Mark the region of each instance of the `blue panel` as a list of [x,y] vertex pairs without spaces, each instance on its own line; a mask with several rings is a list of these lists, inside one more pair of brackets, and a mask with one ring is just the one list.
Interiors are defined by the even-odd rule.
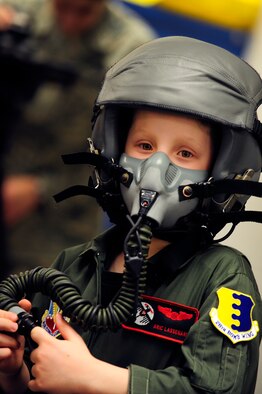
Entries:
[[249,34],[244,32],[233,29],[232,30],[220,27],[204,22],[193,19],[177,14],[163,10],[157,7],[142,7],[128,3],[123,3],[142,16],[156,31],[160,37],[174,35],[178,35],[187,36],[203,40],[220,46],[239,56],[240,56],[245,47],[248,42]]

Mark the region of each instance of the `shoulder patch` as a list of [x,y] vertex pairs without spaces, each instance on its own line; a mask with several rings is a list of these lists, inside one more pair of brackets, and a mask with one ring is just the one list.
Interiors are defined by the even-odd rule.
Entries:
[[217,292],[219,303],[217,308],[212,308],[210,312],[210,317],[213,324],[219,331],[230,339],[234,344],[238,342],[251,340],[255,338],[259,330],[258,322],[252,319],[252,314],[255,304],[251,296],[228,288],[222,287]]

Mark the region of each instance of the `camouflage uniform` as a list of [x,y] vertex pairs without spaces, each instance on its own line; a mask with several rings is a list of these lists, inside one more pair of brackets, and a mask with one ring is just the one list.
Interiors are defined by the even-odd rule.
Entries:
[[52,1],[31,0],[8,0],[0,3],[12,5],[18,9],[27,11],[31,17],[32,39],[35,45],[34,58],[41,61],[56,63],[65,63],[73,66],[81,76],[76,83],[68,88],[54,83],[45,83],[37,90],[33,99],[24,105],[22,117],[13,131],[12,140],[6,155],[5,170],[7,174],[34,174],[40,177],[44,190],[42,203],[37,212],[26,218],[8,233],[9,253],[14,264],[15,271],[40,265],[49,265],[59,251],[64,248],[80,242],[84,242],[101,229],[101,213],[95,200],[85,197],[78,197],[61,203],[57,206],[53,201],[52,195],[73,184],[86,184],[88,180],[88,169],[84,166],[64,166],[59,155],[86,149],[86,139],[90,133],[92,107],[106,69],[117,60],[140,44],[154,38],[154,33],[149,27],[136,17],[123,11],[121,6],[109,3],[103,19],[94,30],[83,35],[81,39],[67,38],[57,28],[52,13]]

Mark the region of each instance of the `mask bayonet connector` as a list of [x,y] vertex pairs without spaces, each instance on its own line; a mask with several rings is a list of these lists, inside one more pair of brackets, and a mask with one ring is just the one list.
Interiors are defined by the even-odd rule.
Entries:
[[142,266],[144,261],[142,253],[139,253],[135,256],[131,256],[128,254],[125,255],[125,263],[127,267],[128,267],[134,278],[139,278]]
[[140,193],[140,206],[139,215],[144,216],[146,216],[148,212],[156,200],[158,196],[158,193],[155,191],[144,189],[142,189]]

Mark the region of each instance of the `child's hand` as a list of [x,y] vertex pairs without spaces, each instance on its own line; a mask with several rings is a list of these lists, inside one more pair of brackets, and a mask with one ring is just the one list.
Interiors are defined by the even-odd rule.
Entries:
[[73,328],[64,320],[60,314],[57,314],[56,321],[57,327],[65,340],[57,339],[48,334],[45,330],[39,327],[35,327],[31,333],[31,337],[38,346],[31,354],[31,360],[34,364],[31,372],[35,379],[30,381],[28,387],[33,391],[43,391],[47,393],[58,394],[89,392],[87,386],[92,379],[89,373],[91,367],[97,360],[90,353],[83,340]]
[[[21,369],[23,362],[24,348],[25,338],[17,333],[18,326],[17,321],[17,315],[14,313],[0,310],[0,372],[2,376],[15,375]],[[27,300],[24,299],[19,302],[20,306],[29,312],[31,308],[31,303]]]

